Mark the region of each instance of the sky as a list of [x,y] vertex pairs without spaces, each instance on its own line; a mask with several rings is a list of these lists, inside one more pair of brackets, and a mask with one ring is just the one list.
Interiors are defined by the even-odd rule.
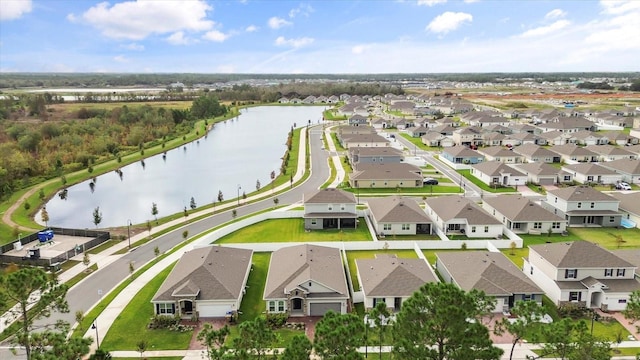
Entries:
[[377,73],[545,72],[640,71],[640,0],[618,1],[611,0],[529,1],[491,0],[326,0],[306,1],[284,0],[133,0],[111,1],[67,0],[0,0],[0,72],[205,73],[354,74]]

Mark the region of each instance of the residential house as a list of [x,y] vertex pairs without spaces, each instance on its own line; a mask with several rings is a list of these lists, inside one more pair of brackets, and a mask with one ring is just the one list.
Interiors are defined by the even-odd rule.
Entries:
[[478,152],[467,147],[467,146],[458,145],[450,147],[443,149],[440,157],[443,159],[448,161],[453,164],[475,164],[480,163],[484,160],[484,156]]
[[482,208],[504,224],[506,228],[511,230],[515,233],[545,234],[552,233],[562,233],[566,230],[567,224],[567,220],[545,209],[536,203],[525,197],[520,195],[501,195],[493,197],[487,197],[483,198]]
[[376,130],[372,127],[368,126],[352,126],[345,125],[337,127],[336,131],[336,135],[338,139],[342,142],[340,139],[354,135],[370,135],[377,134]]
[[501,133],[497,132],[486,132],[482,134],[483,144],[486,146],[491,146],[491,147],[503,145],[503,141],[507,136]]
[[621,175],[621,180],[631,184],[640,182],[640,159],[621,159],[601,163],[601,165],[607,168],[612,170]]
[[579,164],[563,165],[562,170],[573,175],[574,180],[583,184],[597,183],[598,184],[614,184],[621,181],[622,176],[614,171],[597,163],[577,163]]
[[352,116],[348,118],[348,124],[351,126],[368,126],[368,119],[367,117],[362,115],[357,114]]
[[556,121],[552,121],[544,123],[538,125],[544,132],[553,131],[559,131],[565,133],[575,133],[582,130],[593,131],[597,131],[597,125],[589,120],[583,117],[558,117]]
[[392,147],[353,147],[348,150],[349,156],[349,161],[352,167],[357,167],[358,164],[365,163],[401,163],[404,159],[403,151]]
[[573,139],[572,134],[559,132],[560,131],[550,131],[548,132],[542,132],[539,136],[546,144],[556,146],[568,144],[574,144],[578,141],[574,137]]
[[556,305],[562,305],[570,303],[589,308],[598,308],[604,311],[620,311],[625,309],[631,292],[640,289],[640,283],[635,278],[636,266],[594,243],[585,240],[581,241],[551,243],[529,246],[529,255],[524,262],[523,271],[529,278],[535,282]]
[[612,253],[617,256],[637,267],[636,268],[635,273],[636,279],[640,278],[640,249],[635,248],[633,249],[623,249],[611,250]]
[[410,127],[406,129],[407,134],[412,137],[417,138],[418,138],[424,135],[431,130],[423,126],[413,126],[415,127]]
[[469,146],[478,146],[483,144],[482,131],[479,127],[463,127],[454,131],[452,137],[456,145]]
[[369,217],[376,233],[383,236],[388,235],[406,235],[431,234],[431,228],[432,222],[425,212],[414,199],[397,196],[386,196],[368,200],[369,212]]
[[423,183],[422,170],[417,166],[406,163],[360,163],[353,171],[350,175],[349,181],[352,188],[403,188],[422,187]]
[[639,156],[632,152],[627,150],[623,147],[614,146],[610,145],[590,145],[585,147],[587,149],[595,153],[599,154],[599,161],[604,161],[602,162],[624,159],[635,159]]
[[221,246],[207,246],[185,252],[166,278],[151,300],[155,315],[177,316],[181,318],[201,318],[224,317],[228,315],[233,315],[239,310],[251,268],[253,250]]
[[544,162],[532,162],[530,163],[520,164],[516,165],[516,168],[527,176],[527,182],[540,185],[556,185],[562,183],[569,183],[573,181],[573,175]]
[[544,291],[526,276],[513,262],[500,252],[478,251],[464,251],[462,252],[436,252],[436,269],[442,278],[443,282],[452,283],[466,291],[476,290],[484,292],[488,296],[495,299],[494,313],[507,313],[519,301],[534,301],[541,305]]
[[524,144],[519,146],[513,147],[512,151],[523,156],[528,162],[560,163],[561,159],[561,156],[547,148],[532,144]]
[[425,135],[421,136],[421,142],[426,145],[432,147],[451,147],[455,145],[452,138],[441,134],[441,133],[430,131],[425,134]]
[[608,140],[610,144],[622,146],[629,144],[633,145],[638,144],[639,139],[635,137],[631,136],[627,134],[622,131],[615,130],[613,131],[607,131],[602,133]]
[[546,199],[541,202],[542,207],[568,219],[568,226],[589,226],[616,227],[620,225],[622,215],[618,212],[619,201],[611,196],[596,190],[590,186],[584,185],[571,187],[561,188],[547,191]]
[[349,295],[342,257],[338,248],[313,245],[309,244],[304,244],[295,246],[285,247],[273,252],[271,256],[263,297],[266,303],[266,312],[271,313],[286,313],[290,316],[322,316],[330,310],[340,314],[346,314],[349,310]]
[[640,192],[630,192],[626,193],[622,192],[610,192],[609,195],[620,201],[619,206],[619,210],[622,214],[623,219],[621,225],[625,227],[640,227]]
[[491,146],[489,147],[480,147],[477,151],[485,156],[485,161],[496,161],[508,164],[523,163],[524,157],[517,153],[511,150],[504,147],[498,146]]
[[511,130],[513,134],[522,133],[529,133],[534,135],[538,135],[543,132],[542,131],[541,129],[532,125],[523,123],[512,123],[509,127]]
[[550,150],[556,153],[561,156],[561,159],[570,164],[578,162],[597,162],[599,157],[598,154],[584,147],[581,147],[574,144],[566,144],[564,145],[557,145],[550,148]]
[[385,138],[377,134],[355,134],[351,135],[344,135],[339,139],[341,142],[341,146],[348,149],[354,147],[385,147],[390,146],[390,142]]
[[305,229],[330,229],[353,228],[357,227],[356,198],[352,193],[340,189],[332,188],[326,188],[303,194]]
[[447,136],[452,136],[454,131],[456,130],[456,128],[450,125],[442,124],[444,125],[439,125],[430,129],[433,131],[441,134]]
[[396,255],[376,254],[374,259],[356,259],[357,276],[363,294],[365,311],[374,308],[380,302],[384,302],[391,311],[396,312],[400,311],[403,302],[413,295],[420,287],[427,283],[439,281],[430,265],[424,259],[404,258],[397,258]]
[[468,198],[455,195],[432,197],[427,198],[425,210],[433,222],[433,226],[445,234],[463,234],[470,238],[496,238],[502,236],[503,228],[502,224],[479,206],[472,200]]
[[509,145],[514,146],[526,144],[547,145],[547,140],[541,136],[532,134],[527,132],[520,132],[522,133],[517,133],[509,135],[503,140],[503,145]]
[[515,186],[517,191],[517,185],[526,186],[527,176],[515,168],[507,165],[499,161],[487,161],[482,163],[471,165],[471,175],[477,178],[487,185],[490,186]]
[[582,145],[604,145],[608,144],[608,138],[599,133],[594,132],[590,131],[582,130],[572,134],[573,138],[577,139],[577,144]]

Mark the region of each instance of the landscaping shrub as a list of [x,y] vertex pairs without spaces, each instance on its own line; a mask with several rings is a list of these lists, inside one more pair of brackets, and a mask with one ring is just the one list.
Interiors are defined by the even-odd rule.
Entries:
[[567,303],[562,305],[558,307],[558,312],[561,317],[569,317],[575,320],[583,318],[591,318],[592,314],[591,315],[591,310],[585,307],[575,304],[571,303]]
[[275,329],[280,328],[284,326],[288,318],[288,314],[284,313],[267,313],[266,318],[267,324],[270,328]]

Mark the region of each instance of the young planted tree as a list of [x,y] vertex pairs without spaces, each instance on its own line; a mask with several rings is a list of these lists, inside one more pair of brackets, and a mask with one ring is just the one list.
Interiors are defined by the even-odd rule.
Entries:
[[45,227],[49,228],[48,227],[48,221],[50,220],[49,215],[47,211],[46,207],[43,207],[41,211],[41,218],[44,223],[45,223]]
[[158,222],[157,218],[158,212],[159,214],[157,205],[154,201],[152,204],[151,212],[152,216],[154,216],[156,223]]
[[82,330],[82,323],[84,320],[85,316],[83,311],[81,310],[77,310],[75,313],[75,321],[77,322],[78,326],[79,329]]
[[99,206],[95,208],[93,212],[93,222],[97,228],[100,223],[101,223],[102,219],[102,213],[100,210]]
[[131,261],[129,263],[129,269],[130,275],[132,278],[135,270],[134,263],[135,262]]
[[276,335],[267,323],[266,319],[263,317],[258,317],[252,321],[247,321],[243,322],[238,326],[239,332],[239,337],[235,338],[233,342],[233,346],[240,358],[250,358],[265,359],[267,353],[277,339]]
[[186,205],[183,210],[183,214],[185,218],[185,220],[188,216],[188,211],[186,207]]
[[[68,288],[66,284],[60,284],[49,276],[44,270],[34,267],[27,267],[0,277],[0,308],[10,303],[14,303],[18,305],[14,310],[10,310],[16,318],[19,329],[12,341],[17,345],[24,347],[28,360],[32,360],[32,351],[34,344],[34,339],[32,334],[34,321],[39,318],[50,316],[51,311],[68,312],[68,305],[65,298]],[[40,291],[40,297],[31,296],[34,291]],[[63,330],[61,324],[56,324],[56,330]],[[27,309],[31,309],[28,315]]]
[[189,232],[188,230],[184,230],[182,233],[183,240],[187,240],[188,236],[189,236]]
[[536,324],[538,324],[544,315],[544,308],[535,301],[518,301],[511,310],[511,314],[515,316],[515,320],[506,317],[497,322],[494,332],[499,335],[506,333],[510,334],[513,336],[509,359],[513,359],[513,353],[516,345],[526,337],[530,337],[533,339],[538,332]]
[[154,253],[155,257],[158,257],[160,253],[160,250],[158,246],[155,246],[154,249]]
[[85,251],[83,255],[83,259],[82,261],[83,265],[88,268],[88,267],[90,263],[90,257],[89,253]]
[[237,213],[236,209],[234,209],[231,214],[233,219],[235,219],[237,217]]
[[202,330],[197,334],[197,340],[206,347],[206,355],[208,360],[219,360],[224,359],[229,348],[225,344],[225,340],[230,332],[229,327],[226,325],[222,328],[218,330],[214,329],[211,324],[205,323]]
[[364,324],[358,316],[354,314],[340,314],[330,310],[323,317],[316,325],[316,331],[314,337],[314,347],[317,355],[324,359],[343,359],[347,360],[356,359],[361,359],[362,355],[358,351],[358,347],[362,345],[365,329]]
[[152,225],[150,221],[148,220],[146,224],[146,227],[149,233],[149,235],[152,229]]
[[[382,348],[387,328],[389,327],[389,323],[391,315],[387,306],[385,302],[378,302],[374,308],[370,310],[369,314],[369,318],[373,320],[375,326],[376,332],[379,338],[379,359],[382,359]],[[369,324],[366,325],[369,326]]]
[[296,335],[292,337],[289,343],[286,347],[280,359],[281,360],[308,360],[311,354],[313,345],[306,335]]
[[489,311],[493,304],[482,292],[475,291],[467,292],[450,283],[426,283],[408,299],[403,304],[401,311],[397,314],[393,329],[395,342],[393,350],[394,358],[402,360],[425,359],[471,359],[498,360],[503,352],[500,348],[494,347],[489,335],[489,331],[480,321],[481,317]]
[[256,184],[256,191],[259,191],[261,187],[261,183],[260,183],[259,179],[257,179]]
[[142,339],[136,343],[136,347],[138,352],[140,353],[140,357],[142,357],[144,352],[147,350],[149,344],[148,344],[147,340],[143,339]]
[[275,206],[277,207],[279,202],[279,200],[276,196],[273,200]]
[[[621,312],[626,318],[632,322],[636,322],[640,320],[640,290],[634,290],[630,295],[629,300],[628,298],[626,309]],[[636,326],[637,330],[640,331],[640,326]]]
[[217,198],[218,202],[220,202],[224,201],[224,197],[222,192],[223,191],[219,190]]
[[275,184],[275,182],[274,181],[276,176],[276,172],[274,171],[272,171],[270,175],[272,191],[273,192]]

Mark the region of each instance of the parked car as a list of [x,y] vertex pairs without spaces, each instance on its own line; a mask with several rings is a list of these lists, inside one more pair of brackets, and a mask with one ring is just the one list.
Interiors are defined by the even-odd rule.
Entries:
[[433,178],[424,178],[423,180],[423,184],[426,185],[438,185],[438,180]]
[[624,182],[621,182],[616,184],[616,189],[621,190],[630,190],[632,189],[630,185],[628,183]]

